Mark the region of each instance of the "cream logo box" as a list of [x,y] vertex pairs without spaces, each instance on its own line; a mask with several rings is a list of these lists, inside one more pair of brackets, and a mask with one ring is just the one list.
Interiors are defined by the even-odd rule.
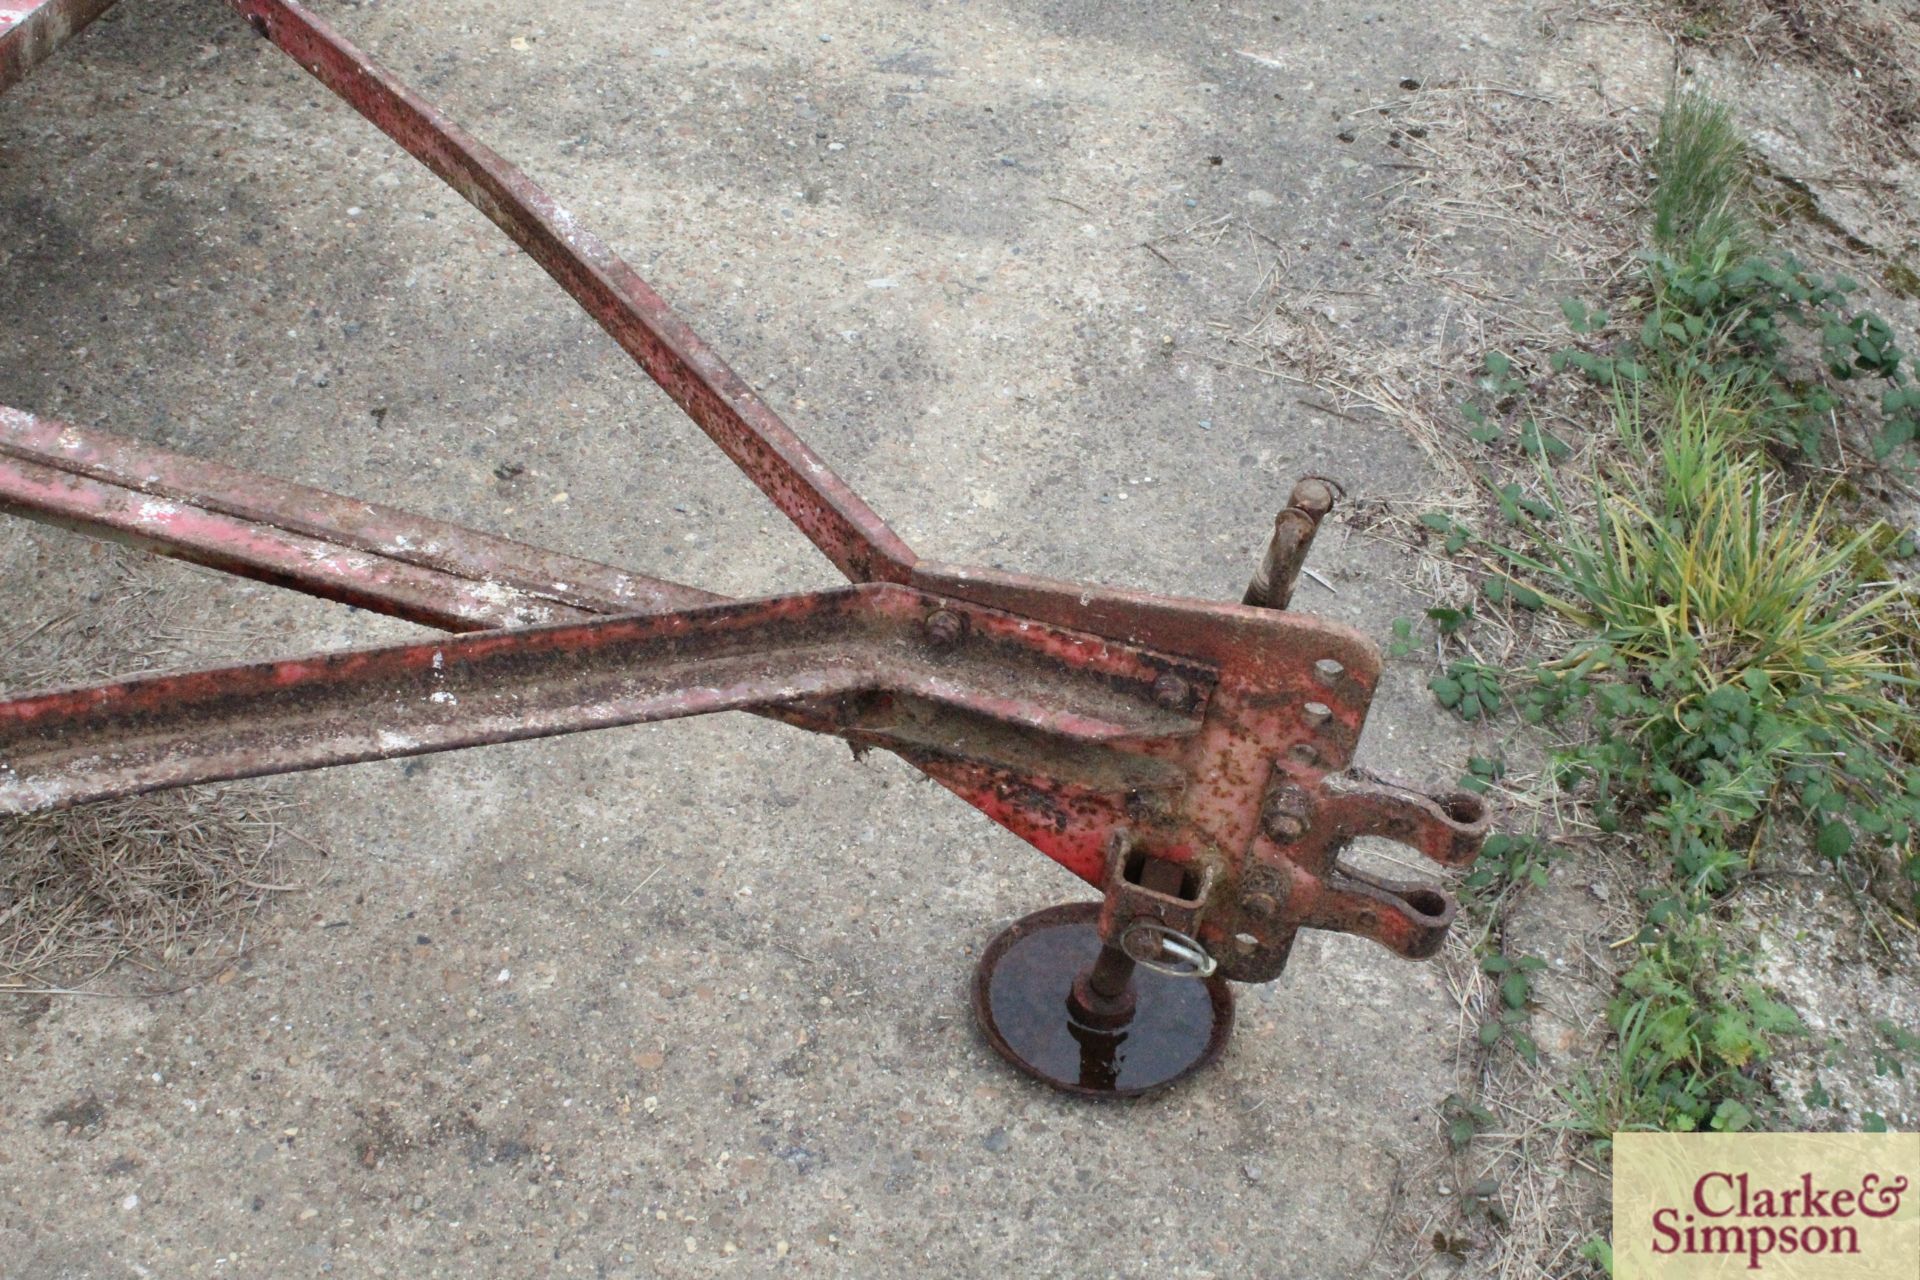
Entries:
[[1827,1280],[1913,1280],[1920,1275],[1920,1134],[1622,1134],[1614,1141],[1613,1238],[1616,1280],[1689,1280],[1756,1275]]

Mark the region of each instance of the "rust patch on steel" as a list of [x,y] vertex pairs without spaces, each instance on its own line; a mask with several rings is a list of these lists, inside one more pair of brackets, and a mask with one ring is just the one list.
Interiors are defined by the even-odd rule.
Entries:
[[[270,774],[707,713],[871,693],[896,694],[1080,745],[1194,732],[1199,721],[1157,705],[1150,690],[1172,665],[1202,680],[1202,668],[962,605],[978,641],[966,654],[942,652],[918,625],[934,600],[906,588],[875,584],[834,591],[519,630],[482,632],[438,641],[126,681],[0,702],[0,813],[38,811],[194,782]],[[865,741],[887,743],[885,729],[854,720]]]

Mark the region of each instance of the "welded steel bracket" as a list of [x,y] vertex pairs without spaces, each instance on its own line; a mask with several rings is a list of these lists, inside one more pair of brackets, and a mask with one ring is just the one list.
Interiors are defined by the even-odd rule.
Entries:
[[[897,754],[1103,892],[1102,902],[1030,917],[989,948],[974,995],[991,1043],[1025,1071],[1077,1092],[1116,1097],[1163,1088],[1220,1051],[1232,1013],[1225,983],[1277,977],[1301,927],[1362,934],[1409,958],[1434,954],[1456,910],[1442,889],[1367,877],[1340,860],[1354,837],[1384,836],[1449,866],[1473,859],[1488,826],[1481,800],[1467,792],[1431,797],[1350,770],[1380,670],[1378,651],[1364,635],[1286,607],[1332,489],[1316,479],[1296,487],[1244,604],[1203,602],[921,561],[620,258],[534,185],[292,0],[225,0],[254,28],[492,219],[600,324],[854,585],[838,590],[739,602],[0,406],[0,510],[461,634],[445,639],[35,693],[0,701],[0,814],[22,814],[205,781],[308,769],[725,710],[747,710]],[[108,6],[101,0],[0,0],[0,89]]]

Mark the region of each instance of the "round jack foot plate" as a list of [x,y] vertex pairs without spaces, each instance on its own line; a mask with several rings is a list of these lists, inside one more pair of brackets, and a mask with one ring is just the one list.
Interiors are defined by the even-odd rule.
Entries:
[[1173,977],[1141,966],[1134,973],[1135,1008],[1130,1022],[1104,1029],[1083,1024],[1070,1016],[1069,999],[1075,978],[1086,972],[1100,953],[1102,943],[1097,924],[1101,903],[1085,901],[1046,909],[1019,920],[991,941],[976,970],[972,996],[976,1017],[993,1048],[1022,1072],[1064,1091],[1096,1098],[1136,1097],[1162,1090],[1216,1059],[1225,1046],[1232,1025],[1233,995],[1226,980]]

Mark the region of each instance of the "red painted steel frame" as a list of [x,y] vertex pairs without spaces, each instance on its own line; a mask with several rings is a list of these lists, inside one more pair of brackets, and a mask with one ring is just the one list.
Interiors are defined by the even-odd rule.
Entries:
[[275,0],[227,0],[260,32],[480,210],[547,271],[674,400],[844,574],[854,581],[904,581],[915,558],[890,528],[711,350],[629,266],[516,168],[467,134],[300,6]]
[[[291,0],[227,0],[250,24],[467,198],[545,268],[857,586],[837,592],[741,602],[0,408],[0,508],[444,629],[485,635],[38,694],[0,702],[0,813],[31,811],[144,790],[728,709],[747,709],[897,753],[1109,895],[1107,909],[1193,931],[1229,977],[1256,981],[1277,975],[1300,926],[1360,933],[1410,957],[1433,953],[1455,910],[1439,890],[1364,877],[1338,860],[1354,836],[1384,836],[1450,865],[1472,858],[1487,827],[1480,801],[1466,794],[1432,798],[1348,771],[1380,669],[1368,639],[1333,623],[1276,610],[1185,600],[921,561],[628,267],[548,196]],[[1185,869],[1192,893],[1151,892],[1125,870],[1136,854]],[[63,22],[106,7],[50,0]],[[29,65],[21,41],[0,68]]]
[[116,0],[0,0],[0,93],[4,91],[113,5]]
[[[887,584],[869,584],[832,591],[532,628],[175,675],[154,676],[0,702],[0,793],[34,810],[212,780],[258,775],[826,697],[850,701],[838,730],[885,740],[891,719],[875,710],[886,701],[915,700],[935,710],[1088,745],[1183,736],[1198,729],[1199,718],[1157,706],[1151,693],[1158,678],[1206,681],[1204,668]],[[969,632],[966,645],[942,645],[923,622],[942,608]]]

